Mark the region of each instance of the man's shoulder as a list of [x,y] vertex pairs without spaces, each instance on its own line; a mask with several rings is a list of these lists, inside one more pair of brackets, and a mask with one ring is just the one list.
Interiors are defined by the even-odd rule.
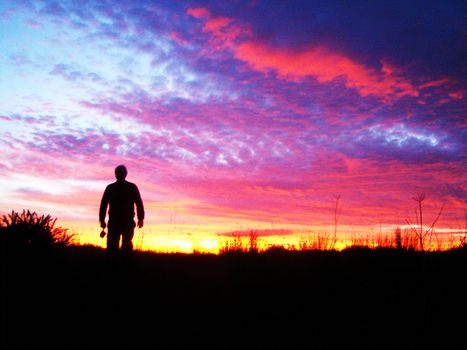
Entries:
[[136,184],[129,182],[128,181],[129,187],[130,185],[132,189],[137,190],[138,190],[138,188]]
[[126,186],[128,188],[130,188],[134,190],[135,189],[137,189],[137,185],[131,182],[125,180],[123,183],[125,187]]
[[107,185],[105,191],[107,192],[111,192],[118,191],[122,188],[122,184],[118,182],[114,182]]
[[[126,186],[135,186],[135,184],[126,180],[125,180],[120,183]],[[118,181],[115,183],[119,183]]]
[[115,187],[116,187],[117,182],[116,184],[116,182],[112,183],[111,183],[106,186],[106,190],[110,190]]
[[125,188],[133,190],[138,189],[136,185],[136,184],[129,182],[125,180],[126,181],[117,181],[108,185],[107,184],[106,190],[109,191],[119,191]]

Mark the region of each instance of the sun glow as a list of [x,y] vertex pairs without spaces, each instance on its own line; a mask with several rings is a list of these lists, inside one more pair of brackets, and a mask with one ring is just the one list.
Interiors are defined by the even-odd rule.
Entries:
[[[418,18],[422,30],[400,41],[394,27],[407,28],[409,16],[378,18],[386,6],[373,1],[368,13],[347,10],[344,24],[338,7],[318,21],[321,5],[304,1],[285,6],[272,2],[267,12],[258,2],[236,2],[236,6],[202,6],[189,2],[152,1],[149,5],[132,0],[103,7],[100,0],[66,1],[59,0],[25,1],[0,0],[0,146],[3,152],[0,161],[0,207],[5,211],[26,209],[53,216],[79,234],[80,242],[104,246],[106,241],[98,238],[97,211],[104,187],[113,181],[113,170],[119,163],[128,166],[128,180],[138,186],[147,212],[144,230],[136,230],[134,244],[137,249],[189,252],[221,252],[225,244],[236,245],[226,233],[237,231],[260,231],[256,244],[261,250],[276,245],[290,247],[327,245],[332,235],[336,195],[342,207],[335,247],[340,249],[354,232],[362,237],[378,235],[380,223],[384,223],[383,235],[392,236],[395,226],[404,226],[407,216],[413,217],[413,196],[425,192],[424,219],[445,205],[435,228],[442,232],[458,228],[465,215],[465,106],[466,91],[461,54],[466,30],[460,27],[462,10],[448,12],[456,21],[437,21],[444,16]],[[322,234],[314,243],[300,237]],[[288,229],[288,234],[273,234],[267,230]],[[404,14],[412,10],[411,2],[403,2]],[[359,32],[363,28],[375,28],[379,30]],[[434,46],[427,51],[423,42]]]
[[[200,228],[192,233],[186,233],[191,227],[171,228],[166,225],[152,225],[139,229],[135,229],[133,244],[136,250],[164,253],[204,253],[217,254],[230,251],[259,252],[278,247],[292,251],[307,250],[340,250],[353,246],[362,246],[372,248],[397,248],[394,226],[382,231],[364,231],[358,232],[351,230],[340,232],[336,235],[330,229],[313,232],[306,230],[289,231],[283,230],[282,234],[272,234],[267,230],[249,230],[242,232],[228,233],[216,232]],[[444,250],[458,246],[465,237],[465,232],[461,230],[442,231],[435,232],[425,240],[425,250]],[[107,240],[99,237],[100,229],[98,225],[90,224],[85,226],[70,222],[60,226],[68,228],[70,233],[77,233],[77,244],[89,244],[105,248]],[[409,248],[418,249],[418,237],[410,228],[401,226],[401,244],[403,248]]]

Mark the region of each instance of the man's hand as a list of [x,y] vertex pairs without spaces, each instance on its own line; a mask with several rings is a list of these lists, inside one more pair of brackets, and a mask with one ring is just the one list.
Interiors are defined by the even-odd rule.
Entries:
[[138,220],[137,226],[139,227],[137,228],[142,228],[144,225],[144,221],[142,220]]
[[106,228],[106,224],[104,221],[100,223],[101,228],[104,229]]

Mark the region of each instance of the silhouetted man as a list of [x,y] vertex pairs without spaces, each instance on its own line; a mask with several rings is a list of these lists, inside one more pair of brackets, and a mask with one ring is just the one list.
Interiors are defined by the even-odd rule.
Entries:
[[109,215],[107,239],[107,251],[114,252],[119,249],[120,235],[122,238],[122,251],[131,252],[133,248],[132,241],[134,234],[134,229],[136,225],[134,221],[135,211],[135,204],[137,210],[138,228],[142,228],[144,224],[144,209],[142,200],[138,189],[136,185],[125,180],[128,171],[124,165],[118,165],[115,169],[116,182],[108,185],[105,190],[100,204],[99,217],[101,227],[105,230],[106,226],[105,220],[107,208],[109,205]]

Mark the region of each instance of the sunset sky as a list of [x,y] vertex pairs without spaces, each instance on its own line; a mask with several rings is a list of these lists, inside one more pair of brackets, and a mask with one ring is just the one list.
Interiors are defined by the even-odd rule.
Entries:
[[405,225],[407,217],[414,221],[416,204],[412,197],[425,192],[424,215],[429,225],[444,204],[444,212],[436,226],[440,231],[464,229],[467,192],[466,171],[467,109],[467,3],[463,1],[116,1],[17,1],[0,0],[0,214],[28,209],[58,217],[58,224],[75,230],[82,241],[102,244],[98,237],[98,206],[105,186],[114,180],[114,166],[126,164],[129,174],[127,180],[138,184],[146,209],[146,227],[135,236],[149,248],[161,243],[181,247],[214,247],[217,235],[235,231],[257,230],[264,235],[280,234],[282,238],[302,232],[329,232],[333,230],[335,198],[340,195],[339,233],[393,232],[395,227]]

